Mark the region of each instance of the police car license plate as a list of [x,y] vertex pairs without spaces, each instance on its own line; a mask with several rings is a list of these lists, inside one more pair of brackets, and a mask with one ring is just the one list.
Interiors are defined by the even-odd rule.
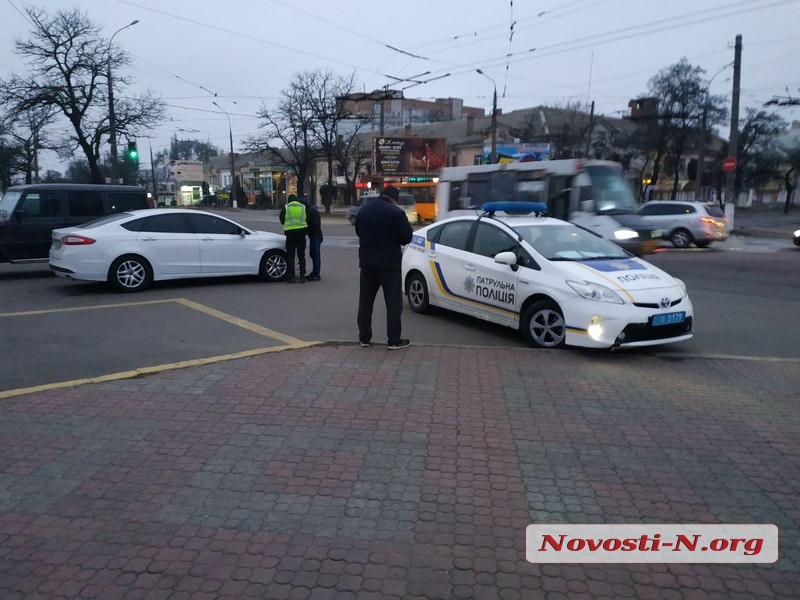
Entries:
[[652,326],[657,326],[670,325],[685,322],[685,311],[677,312],[652,315],[651,322]]

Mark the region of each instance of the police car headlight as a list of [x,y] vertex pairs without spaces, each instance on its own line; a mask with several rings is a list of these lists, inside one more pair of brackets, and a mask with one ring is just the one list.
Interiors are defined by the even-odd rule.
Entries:
[[685,282],[682,280],[677,278],[673,278],[682,290],[684,294],[684,296],[687,292],[687,288]]
[[595,283],[583,281],[582,282],[569,280],[565,282],[582,297],[588,300],[620,304],[624,304],[623,300],[618,294],[608,287]]
[[614,235],[615,239],[620,240],[627,240],[632,239],[638,237],[638,233],[636,231],[629,229],[619,229],[614,231]]

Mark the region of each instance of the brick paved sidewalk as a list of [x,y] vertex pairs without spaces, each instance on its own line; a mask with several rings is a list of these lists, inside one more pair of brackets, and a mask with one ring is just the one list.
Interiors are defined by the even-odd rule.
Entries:
[[[642,353],[412,347],[401,352],[330,344],[133,379],[18,397],[0,402],[0,598],[170,598],[477,598],[706,598],[800,598],[800,454],[797,406],[800,372],[797,362],[664,359]],[[524,560],[524,530],[528,523],[775,523],[781,533],[781,559],[772,565],[531,565]]]

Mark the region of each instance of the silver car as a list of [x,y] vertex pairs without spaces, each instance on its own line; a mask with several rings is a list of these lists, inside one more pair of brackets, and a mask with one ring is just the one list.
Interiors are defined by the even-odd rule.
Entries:
[[728,221],[723,212],[716,204],[692,201],[662,200],[657,200],[644,203],[637,211],[638,214],[645,216],[662,230],[664,239],[670,241],[675,248],[684,248],[693,243],[696,247],[705,248],[713,241],[725,241],[729,236],[730,230]]

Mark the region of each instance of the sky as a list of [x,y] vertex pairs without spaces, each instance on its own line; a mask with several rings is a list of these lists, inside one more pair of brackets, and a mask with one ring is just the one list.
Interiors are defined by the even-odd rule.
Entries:
[[[750,106],[776,112],[789,122],[800,119],[800,106],[763,107],[774,96],[800,98],[800,0],[461,0],[405,0],[401,2],[354,0],[119,0],[0,0],[0,80],[25,72],[25,63],[14,52],[14,41],[29,38],[30,27],[23,12],[30,6],[50,12],[80,8],[108,37],[135,19],[140,22],[116,34],[113,45],[128,52],[132,61],[125,73],[135,81],[124,93],[133,95],[149,89],[166,101],[168,119],[138,143],[144,169],[150,153],[167,148],[171,138],[204,140],[227,152],[232,131],[235,151],[242,151],[241,140],[260,133],[257,113],[261,107],[273,108],[295,73],[323,69],[348,77],[353,73],[361,91],[388,88],[402,91],[407,99],[462,98],[465,105],[483,108],[490,115],[494,88],[503,112],[540,105],[556,106],[571,102],[595,103],[595,113],[610,116],[629,115],[628,100],[645,95],[651,77],[685,57],[692,65],[704,68],[710,92],[731,99],[735,38],[742,34],[741,115]],[[63,162],[53,156],[42,159],[46,167],[64,172]],[[721,132],[727,138],[729,126]]]

